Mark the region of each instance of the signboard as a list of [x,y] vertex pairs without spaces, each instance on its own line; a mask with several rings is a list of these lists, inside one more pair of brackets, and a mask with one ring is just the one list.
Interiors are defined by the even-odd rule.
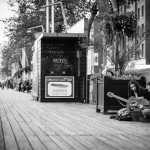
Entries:
[[77,62],[75,61],[76,57],[76,46],[72,47],[73,43],[72,41],[72,45],[68,45],[67,40],[66,42],[62,41],[58,42],[57,40],[55,41],[51,41],[51,43],[48,41],[43,41],[42,50],[42,67],[44,68],[46,76],[50,75],[63,76],[61,75],[72,76],[74,73],[73,74],[75,66],[74,64]]
[[74,98],[74,77],[72,76],[46,76],[45,79],[45,98]]

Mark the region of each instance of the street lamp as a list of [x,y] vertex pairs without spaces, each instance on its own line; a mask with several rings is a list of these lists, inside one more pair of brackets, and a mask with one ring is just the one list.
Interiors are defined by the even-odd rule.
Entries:
[[67,21],[65,15],[64,9],[63,6],[62,1],[61,1],[54,3],[54,0],[51,0],[51,4],[49,4],[48,0],[46,0],[46,5],[42,6],[42,8],[45,8],[46,6],[46,32],[49,33],[49,6],[51,6],[51,24],[52,24],[51,28],[51,32],[54,33],[54,5],[60,4],[61,6],[62,13],[65,25],[66,30],[66,32],[68,28],[67,25]]
[[[42,32],[44,32],[44,28],[43,25],[38,25],[40,26],[36,26],[34,27],[28,28],[27,33],[31,33],[31,30],[34,29],[41,28],[42,30]],[[39,36],[41,32],[37,32],[39,33],[34,33],[35,38],[37,39]]]
[[43,25],[38,25],[40,26],[36,26],[29,28],[28,27],[27,33],[30,33],[32,29],[41,28],[42,30],[42,32],[44,32],[44,28]]

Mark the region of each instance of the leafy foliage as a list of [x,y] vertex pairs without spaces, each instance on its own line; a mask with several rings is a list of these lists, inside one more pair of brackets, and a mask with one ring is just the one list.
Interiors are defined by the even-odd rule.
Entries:
[[[9,0],[9,5],[10,5],[12,9],[15,8],[13,11],[15,12],[15,15],[12,17],[3,21],[6,25],[5,31],[10,40],[6,47],[3,50],[3,56],[11,49],[11,55],[14,53],[19,52],[21,55],[21,53],[20,49],[24,47],[26,48],[27,57],[28,57],[30,63],[32,57],[32,53],[31,48],[35,39],[34,35],[33,33],[40,32],[41,32],[41,28],[37,28],[31,31],[33,32],[31,33],[27,33],[28,29],[28,28],[35,27],[41,25],[43,25],[44,29],[46,28],[46,13],[45,9],[44,11],[41,10],[42,6],[46,5],[46,1],[44,0]],[[92,0],[62,0],[67,21],[68,26],[71,26],[81,19],[85,17],[88,12],[90,12],[90,10],[92,6]],[[58,3],[58,5],[55,5],[55,32],[61,32],[65,30],[64,22],[61,7]],[[10,57],[3,57],[3,65],[7,67],[7,62],[9,62]],[[55,2],[59,2],[61,0],[55,0]],[[49,15],[50,17],[50,21],[51,19],[51,15]]]
[[[46,27],[46,11],[41,10],[42,6],[46,5],[44,0],[9,0],[9,5],[13,8],[15,7],[14,11],[16,14],[15,16],[3,21],[7,24],[6,30],[6,34],[8,35],[10,40],[6,47],[3,50],[3,55],[10,50],[11,55],[16,52],[16,51],[20,53],[20,49],[25,46],[26,52],[30,63],[32,55],[31,47],[36,39],[32,33],[41,32],[41,28],[33,29],[31,34],[27,33],[28,28],[35,27],[43,24],[44,30]],[[106,45],[109,47],[115,47],[113,43],[119,43],[119,38],[123,40],[122,35],[125,35],[132,39],[135,36],[137,20],[136,19],[136,14],[132,13],[123,14],[115,13],[112,6],[112,1],[117,1],[117,7],[121,6],[119,5],[129,4],[139,0],[109,0],[109,8],[108,6],[109,11],[107,15],[102,18],[102,23],[101,27],[105,34]],[[62,2],[64,7],[65,14],[68,26],[71,26],[83,18],[88,14],[92,15],[89,20],[88,30],[89,32],[93,21],[98,11],[97,6],[97,0],[55,0],[55,2]],[[55,7],[55,32],[59,33],[64,31],[65,29],[61,7],[58,3]],[[3,63],[5,67],[10,58],[8,57],[3,57]],[[120,56],[124,56],[126,54],[121,52]],[[51,21],[51,14],[50,19]],[[118,38],[115,37],[118,36]]]
[[[103,17],[102,20],[103,23],[101,23],[100,28],[104,31],[106,48],[105,50],[107,54],[107,56],[109,56],[111,61],[114,63],[115,67],[116,70],[120,69],[120,73],[123,73],[127,64],[129,60],[129,55],[135,51],[135,48],[129,49],[128,45],[126,42],[125,37],[129,37],[127,38],[131,40],[135,41],[134,40],[137,35],[137,17],[136,13],[132,12],[127,12],[126,10],[122,11],[118,8],[122,8],[126,9],[126,5],[127,5],[136,1],[117,0],[114,0],[110,1],[110,6],[108,14]],[[114,7],[118,9],[116,11],[114,8]],[[113,6],[113,4],[116,4],[116,6]],[[114,3],[112,4],[111,2],[113,1]]]
[[131,38],[135,37],[136,33],[137,23],[137,18],[134,12],[127,12],[126,14],[122,14],[114,16],[112,18],[113,27],[115,32],[123,32],[126,36],[130,38],[133,37]]

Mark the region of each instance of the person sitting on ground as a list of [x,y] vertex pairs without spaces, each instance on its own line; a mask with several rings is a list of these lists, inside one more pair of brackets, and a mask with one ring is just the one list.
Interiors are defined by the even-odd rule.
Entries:
[[[129,87],[129,92],[130,96],[134,96],[136,99],[137,103],[136,105],[132,107],[132,106],[130,107],[132,111],[132,117],[133,119],[136,118],[136,121],[139,121],[139,119],[142,115],[143,117],[141,109],[142,110],[144,108],[148,107],[149,105],[149,101],[147,99],[147,93],[148,93],[146,88],[143,87],[139,85],[139,83],[135,80],[134,79],[130,81],[128,85]],[[133,113],[135,112],[140,112],[138,113]],[[143,106],[143,108],[140,107]],[[134,109],[135,108],[137,109]]]
[[[143,117],[140,117],[139,120],[144,123],[147,122],[148,123],[149,122],[150,124],[150,104],[148,107],[144,107],[142,104],[140,107],[141,110],[142,108]],[[149,100],[150,103],[150,80],[147,84],[147,92],[146,99]]]
[[147,93],[147,89],[139,85],[139,84],[136,80],[132,79],[134,80],[129,81],[128,85],[129,89],[128,87],[129,91],[129,95],[132,96],[133,96],[137,99],[135,100],[142,100],[144,97],[146,100]]
[[[136,80],[132,79],[133,80],[129,81],[128,85],[129,93],[130,98],[128,99],[133,98],[131,99],[132,101],[128,103],[127,103],[126,107],[121,109],[117,112],[117,116],[116,117],[112,116],[111,115],[110,119],[117,118],[117,120],[121,120],[119,119],[126,121],[124,120],[128,121],[132,121],[131,120],[135,121],[139,121],[139,117],[143,116],[141,110],[139,109],[142,109],[137,107],[140,106],[141,102],[143,105],[143,107],[145,107],[149,106],[149,101],[145,98],[147,98],[147,89],[142,87],[143,86],[140,86],[138,82]],[[135,101],[134,98],[131,97],[135,97]],[[133,101],[133,105],[132,103]]]

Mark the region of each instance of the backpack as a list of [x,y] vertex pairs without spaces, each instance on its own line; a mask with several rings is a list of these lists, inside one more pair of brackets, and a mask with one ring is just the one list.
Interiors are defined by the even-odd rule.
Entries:
[[121,108],[117,113],[116,118],[117,120],[122,121],[132,121],[132,118],[131,113],[128,109],[127,111],[127,108]]

